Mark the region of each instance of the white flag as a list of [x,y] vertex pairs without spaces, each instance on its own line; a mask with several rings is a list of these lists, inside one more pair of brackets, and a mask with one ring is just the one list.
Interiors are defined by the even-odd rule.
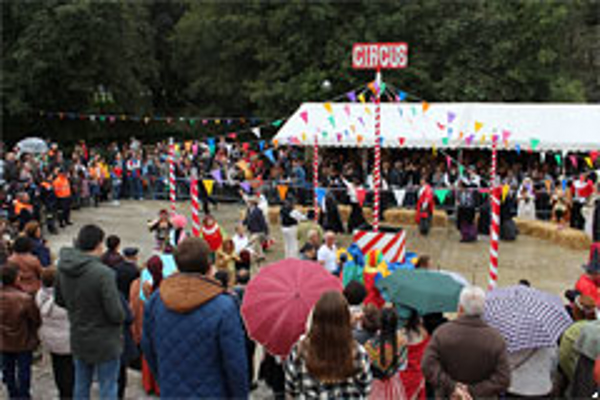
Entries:
[[396,189],[393,191],[396,199],[397,204],[400,208],[403,205],[406,192],[406,190],[404,189]]
[[256,128],[252,128],[252,132],[257,138],[261,138],[261,134],[260,129],[259,127],[254,127]]

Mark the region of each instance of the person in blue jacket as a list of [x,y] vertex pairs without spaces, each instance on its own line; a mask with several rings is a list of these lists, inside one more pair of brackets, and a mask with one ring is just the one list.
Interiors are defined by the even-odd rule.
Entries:
[[159,289],[150,298],[145,307],[143,324],[142,351],[160,387],[161,399],[187,398],[248,398],[249,391],[248,372],[245,337],[239,312],[234,298],[225,292],[221,285],[209,276],[212,269],[209,260],[210,249],[203,239],[190,237],[179,244],[175,254],[175,259],[179,272],[164,280]]

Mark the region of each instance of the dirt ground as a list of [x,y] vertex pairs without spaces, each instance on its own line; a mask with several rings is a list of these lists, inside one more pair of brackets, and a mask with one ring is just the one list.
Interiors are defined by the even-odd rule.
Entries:
[[[514,242],[500,244],[499,261],[499,285],[513,285],[521,279],[528,279],[534,287],[561,295],[565,289],[572,287],[581,272],[581,265],[587,260],[587,252],[570,250],[533,238],[521,236]],[[135,246],[141,249],[141,261],[145,260],[152,254],[153,238],[146,228],[146,221],[154,219],[161,208],[168,208],[168,202],[150,201],[125,201],[119,206],[104,204],[97,208],[89,208],[74,212],[73,217],[74,225],[62,231],[60,235],[49,238],[50,244],[55,255],[62,246],[71,244],[79,228],[84,224],[93,223],[99,224],[108,234],[116,234],[121,237],[122,247]],[[475,284],[483,287],[487,286],[489,254],[489,237],[480,237],[479,242],[466,244],[459,243],[459,234],[453,227],[433,229],[428,237],[421,237],[414,227],[407,227],[407,250],[430,255],[436,268],[456,271]],[[43,360],[36,363],[32,381],[34,399],[46,399],[57,398],[49,363]],[[227,232],[231,233],[240,216],[241,205],[231,204],[221,204],[214,212],[217,219]],[[136,399],[148,398],[141,389],[140,375],[134,371],[130,371],[127,398]],[[274,249],[267,255],[267,262],[280,259],[283,255],[281,231],[278,226],[273,226],[272,232],[276,242]],[[269,398],[268,392],[262,385],[251,396],[256,399]],[[190,217],[189,204],[180,203],[177,210]],[[347,245],[350,240],[349,235],[340,239],[342,244]]]

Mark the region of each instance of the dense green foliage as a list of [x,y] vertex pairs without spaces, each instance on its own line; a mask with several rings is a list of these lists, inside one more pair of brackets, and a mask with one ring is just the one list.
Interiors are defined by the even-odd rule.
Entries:
[[[537,1],[533,0],[427,0],[328,2],[272,2],[253,0],[242,2],[156,2],[105,0],[49,0],[35,2],[2,1],[2,65],[1,84],[3,133],[12,137],[25,135],[36,129],[80,137],[94,133],[103,137],[103,131],[132,132],[142,129],[139,123],[107,125],[88,122],[48,122],[39,117],[39,110],[149,115],[212,115],[277,117],[291,114],[301,102],[329,99],[373,78],[371,73],[351,70],[351,44],[360,41],[408,41],[410,48],[409,69],[386,72],[383,79],[431,101],[600,102],[600,2],[594,0]],[[100,85],[111,94],[112,101],[99,101]],[[333,84],[329,92],[324,91],[320,83],[327,79]]]

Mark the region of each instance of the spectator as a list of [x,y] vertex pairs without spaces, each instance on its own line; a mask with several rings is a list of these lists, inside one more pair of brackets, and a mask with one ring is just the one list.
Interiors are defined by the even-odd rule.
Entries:
[[579,279],[574,288],[584,295],[591,297],[595,302],[597,308],[600,308],[600,251],[597,247],[592,247],[589,263],[583,266],[584,272]]
[[429,342],[429,336],[418,313],[414,309],[410,309],[410,314],[404,325],[402,332],[406,338],[407,342],[408,356],[408,362],[406,368],[400,372],[400,377],[402,381],[406,398],[417,400],[425,400],[426,396],[426,385],[421,366],[423,356]]
[[280,211],[280,216],[281,228],[284,240],[285,258],[294,258],[298,257],[298,223],[306,218],[303,214],[294,208],[294,204],[292,200],[288,198],[285,201]]
[[356,327],[360,322],[362,315],[362,304],[367,294],[366,290],[363,284],[357,281],[352,280],[348,283],[344,289],[343,293],[345,297],[349,304],[351,313],[353,327]]
[[117,384],[121,355],[123,350],[122,337],[122,329],[125,316],[115,279],[114,272],[99,259],[103,251],[104,231],[95,225],[86,225],[80,229],[76,242],[76,248],[61,248],[56,287],[56,304],[67,309],[71,326],[71,344],[75,368],[75,382],[74,397],[78,399],[89,398],[91,385],[95,374],[98,378],[101,398],[113,399],[117,398],[118,389]]
[[300,259],[302,260],[313,261],[317,261],[317,249],[310,243],[306,243],[300,250],[301,256],[300,254]]
[[132,282],[140,276],[138,264],[139,259],[138,257],[139,249],[132,247],[124,248],[122,261],[115,265],[114,269],[116,273],[116,280],[119,291],[124,296],[127,301],[129,301],[129,295]]
[[24,291],[34,296],[41,286],[41,278],[42,266],[37,257],[32,254],[33,248],[33,241],[27,237],[18,237],[15,241],[13,247],[13,253],[8,259],[8,261],[17,265],[19,269],[19,287]]
[[337,256],[337,248],[335,243],[336,241],[335,233],[328,231],[325,235],[325,241],[323,245],[319,248],[317,255],[317,259],[327,270],[333,274],[338,273],[337,262],[336,264]]
[[74,375],[73,358],[72,358],[70,342],[70,324],[68,318],[67,310],[55,304],[54,286],[56,271],[54,268],[47,268],[42,273],[42,287],[37,293],[35,299],[41,315],[42,321],[41,327],[39,333],[42,344],[45,350],[50,353],[54,378],[55,383],[61,400],[73,399]]
[[342,294],[334,291],[330,291],[323,294],[315,306],[309,322],[308,332],[293,347],[284,365],[286,394],[294,398],[365,398],[370,394],[372,377],[368,356],[363,347],[352,338],[351,318],[347,302]]
[[59,169],[57,172],[56,177],[52,183],[57,201],[57,205],[59,210],[59,218],[58,218],[60,227],[64,227],[73,223],[70,221],[71,203],[71,195],[72,197],[71,184],[67,172],[63,169]]
[[212,270],[209,260],[209,248],[203,240],[196,238],[188,238],[178,246],[175,257],[179,273],[165,280],[162,284],[159,295],[154,294],[145,306],[142,346],[145,357],[161,388],[161,396],[168,398],[244,398],[248,396],[248,380],[239,378],[248,374],[242,323],[234,299],[225,293],[218,283],[207,277]]
[[269,234],[269,229],[264,215],[258,204],[258,199],[255,197],[251,197],[248,201],[249,206],[244,224],[247,228],[250,235],[250,242],[253,247],[256,256],[258,260],[264,259],[263,244],[266,240]]
[[40,262],[43,267],[47,267],[51,264],[51,260],[50,249],[46,245],[45,240],[42,239],[42,231],[39,222],[35,221],[30,221],[25,227],[24,232],[26,237],[27,237],[32,241],[33,247],[32,254],[36,256]]
[[9,262],[0,269],[0,276],[2,284],[0,288],[0,316],[0,349],[2,360],[3,381],[6,385],[8,393],[10,399],[30,399],[30,390],[32,355],[38,344],[37,330],[41,322],[40,315],[32,297],[21,289],[18,283],[19,277],[19,266]]
[[510,368],[507,355],[505,342],[500,333],[486,324],[482,319],[485,303],[485,292],[478,287],[467,287],[461,292],[457,319],[450,321],[439,327],[433,335],[423,357],[422,364],[423,373],[426,379],[433,387],[438,395],[444,397],[456,396],[464,398],[489,397],[497,397],[506,391],[510,383]]
[[372,304],[365,304],[361,314],[361,319],[353,331],[353,337],[359,344],[363,345],[370,339],[375,336],[381,325],[381,310]]
[[101,257],[101,261],[105,264],[110,267],[114,267],[123,261],[123,257],[120,252],[120,247],[121,239],[116,235],[109,235],[106,240],[106,245],[107,249],[105,253]]

